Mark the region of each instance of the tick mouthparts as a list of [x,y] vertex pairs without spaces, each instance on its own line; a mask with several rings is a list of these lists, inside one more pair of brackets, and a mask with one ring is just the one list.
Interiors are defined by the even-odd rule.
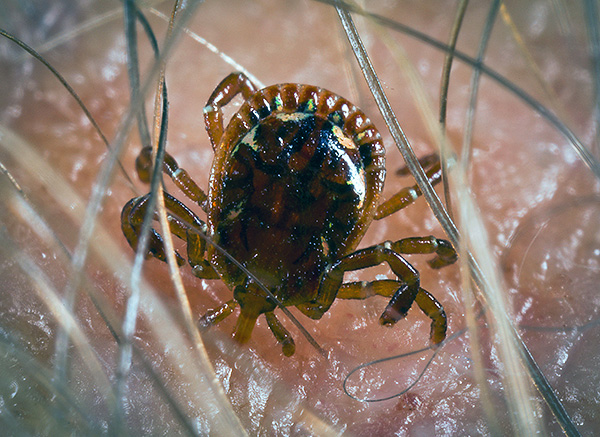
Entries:
[[238,343],[243,344],[248,342],[251,337],[252,331],[254,327],[258,315],[250,314],[242,309],[239,315],[233,337]]

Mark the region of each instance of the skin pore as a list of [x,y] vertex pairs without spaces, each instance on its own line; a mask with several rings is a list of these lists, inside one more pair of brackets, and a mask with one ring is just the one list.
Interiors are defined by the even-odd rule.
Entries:
[[[145,263],[144,277],[156,292],[154,299],[143,293],[133,341],[135,350],[127,384],[125,428],[148,433],[174,432],[186,429],[158,386],[164,386],[194,431],[202,433],[238,426],[215,418],[222,404],[204,385],[215,372],[242,427],[250,434],[324,434],[327,430],[359,435],[508,433],[511,429],[510,402],[506,396],[500,337],[493,318],[477,317],[478,354],[471,353],[473,334],[462,333],[441,348],[419,383],[397,399],[374,403],[359,402],[343,394],[342,381],[355,367],[372,360],[414,351],[428,346],[429,320],[415,307],[392,329],[379,326],[378,319],[387,302],[383,297],[360,301],[336,301],[321,320],[313,321],[291,310],[326,352],[324,359],[283,315],[278,316],[296,339],[296,355],[286,358],[262,318],[243,348],[230,341],[235,314],[203,335],[213,369],[201,366],[187,334],[167,265],[153,259]],[[141,147],[136,127],[127,138],[121,164],[133,183],[133,189],[118,167],[107,189],[72,312],[95,359],[73,338],[68,352],[67,396],[39,381],[55,380],[60,318],[47,293],[50,284],[62,295],[72,279],[68,254],[77,251],[85,211],[109,153],[75,101],[49,72],[6,40],[0,44],[9,60],[3,97],[1,161],[27,197],[24,203],[6,176],[2,175],[2,253],[0,261],[3,354],[7,371],[0,386],[8,422],[35,432],[65,412],[40,408],[40,400],[55,399],[55,405],[69,405],[71,395],[84,413],[70,413],[78,425],[87,417],[100,429],[116,429],[112,400],[120,352],[110,328],[113,315],[120,330],[129,292],[129,272],[122,266],[135,258],[120,231],[120,209],[131,198],[149,191],[136,177],[133,163]],[[581,432],[597,428],[598,344],[598,300],[594,286],[600,272],[597,181],[556,128],[515,95],[484,74],[480,82],[467,177],[487,234],[488,250],[504,283],[506,311]],[[308,83],[332,90],[359,106],[378,126],[387,148],[386,199],[414,181],[395,172],[404,166],[360,72],[333,7],[319,2],[250,1],[207,2],[199,7],[188,26],[267,85],[284,82]],[[484,63],[551,109],[592,151],[597,150],[593,76],[583,10],[557,10],[550,2],[536,1],[520,8],[509,1],[496,18]],[[83,100],[109,140],[114,139],[130,101],[121,2],[71,10],[67,5],[39,15],[61,17],[34,41],[14,28],[10,30],[35,47],[94,18],[109,17],[82,33],[72,34],[41,54],[62,73]],[[168,150],[205,190],[213,155],[204,127],[202,110],[210,93],[223,77],[238,69],[184,34],[167,62],[166,75],[169,97]],[[402,50],[425,87],[423,91],[436,121],[444,52],[390,28],[378,28],[372,20],[353,15],[397,118],[419,157],[435,151],[435,140],[422,114],[427,112],[415,96],[419,90],[400,60]],[[429,351],[364,369],[348,380],[348,390],[357,397],[380,398],[400,392],[413,382],[433,353]],[[406,2],[369,2],[369,10],[447,43],[456,9],[454,2]],[[428,256],[407,256],[421,274],[421,284],[443,304],[449,319],[448,337],[466,328],[463,288],[458,264],[434,272],[427,265]],[[446,238],[423,198],[413,206],[372,224],[360,247],[412,236],[431,235]],[[449,84],[447,138],[460,152],[465,134],[472,68],[455,59]],[[181,271],[194,320],[231,298],[231,292],[219,281],[200,281],[185,266]],[[457,49],[475,58],[490,5],[472,5],[467,10]],[[540,412],[539,427],[559,435],[560,429],[533,388],[531,408]],[[393,277],[387,265],[346,275],[346,281]],[[138,33],[143,78],[153,56],[143,31]],[[160,43],[164,38],[167,22],[145,10]],[[14,9],[15,17],[30,16],[23,26],[41,27],[42,19]],[[46,378],[26,357],[33,357],[49,374]],[[53,237],[47,233],[27,204],[42,218]],[[508,16],[525,44],[520,47]],[[167,182],[169,191],[183,201],[184,197]],[[95,361],[105,378],[88,368]],[[156,7],[168,16],[170,2]],[[147,112],[152,115],[153,97],[147,97]],[[459,200],[452,198],[456,217]],[[21,356],[8,346],[17,344]],[[236,107],[226,109],[226,120]],[[479,372],[487,383],[477,382]]]

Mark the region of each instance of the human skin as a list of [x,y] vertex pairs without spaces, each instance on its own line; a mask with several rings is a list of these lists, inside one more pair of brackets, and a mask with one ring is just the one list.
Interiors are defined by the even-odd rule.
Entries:
[[[507,310],[541,368],[581,430],[597,428],[597,342],[598,302],[593,289],[599,270],[597,181],[558,131],[515,96],[484,75],[477,105],[469,180],[490,241],[489,251],[505,283]],[[323,427],[358,435],[413,435],[489,433],[494,420],[483,413],[481,385],[476,380],[469,336],[464,333],[442,347],[424,376],[407,394],[386,402],[366,403],[349,398],[342,390],[343,379],[354,367],[371,360],[413,351],[428,345],[429,320],[415,308],[392,329],[379,326],[378,319],[387,301],[383,297],[362,301],[337,301],[321,320],[313,321],[292,311],[326,352],[324,359],[285,317],[279,316],[297,341],[295,356],[285,358],[263,320],[256,327],[249,343],[240,347],[228,340],[235,324],[235,314],[203,335],[213,366],[243,427],[252,435],[321,433]],[[317,3],[257,2],[208,2],[200,6],[189,27],[237,62],[265,84],[292,82],[315,84],[346,97],[362,109],[380,129],[388,151],[385,199],[414,180],[394,174],[403,164],[351,53],[333,8]],[[107,157],[107,150],[65,89],[42,66],[23,67],[15,61],[12,71],[34,71],[10,76],[15,92],[5,106],[3,124],[26,139],[38,156],[76,192],[85,208]],[[509,9],[558,104],[556,112],[586,144],[594,144],[593,91],[584,27],[568,24],[583,22],[581,10],[568,11],[567,37],[560,33],[551,8],[543,2],[534,2],[526,9]],[[166,64],[169,106],[168,150],[202,187],[206,189],[213,154],[203,125],[202,110],[213,88],[235,68],[184,35]],[[202,398],[207,396],[179,366],[196,369],[186,349],[189,345],[166,263],[148,260],[144,275],[158,292],[159,301],[143,302],[133,342],[152,367],[199,432],[219,429]],[[72,84],[110,140],[114,138],[129,101],[121,18],[79,35],[43,54]],[[435,151],[435,141],[427,129],[406,73],[385,43],[385,33],[406,52],[423,83],[436,118],[444,53],[390,29],[377,30],[372,22],[354,16],[400,123],[419,157]],[[16,258],[2,253],[2,327],[32,345],[23,348],[51,370],[58,326],[31,284],[31,271],[23,273]],[[48,176],[22,166],[10,145],[0,150],[0,159],[60,241],[72,253],[76,248],[82,220],[48,193],[59,188]],[[39,238],[39,226],[30,226],[13,202],[14,190],[3,180],[3,199],[9,199],[1,219],[9,237],[62,291],[70,279],[69,263],[56,246]],[[138,357],[134,359],[128,386],[127,427],[147,432],[173,431],[182,429]],[[135,257],[120,232],[120,209],[132,197],[149,189],[135,177],[134,160],[141,147],[134,128],[120,162],[136,186],[134,192],[119,169],[115,170],[97,227],[106,231],[126,259]],[[504,22],[498,18],[485,60],[487,65],[545,103],[550,104]],[[454,12],[445,1],[369,5],[369,10],[407,25],[447,42]],[[449,337],[465,328],[463,296],[458,264],[433,272],[426,263],[427,256],[408,257],[421,273],[421,284],[442,302],[449,317]],[[361,380],[349,380],[359,396],[380,397],[396,393],[408,387],[431,355],[430,351],[369,369]],[[360,247],[411,236],[444,234],[423,198],[408,208],[372,225]],[[486,385],[501,433],[510,431],[501,363],[500,338],[481,317],[478,322]],[[120,351],[103,318],[82,289],[73,311],[108,376],[114,378]],[[108,243],[93,239],[85,274],[119,318],[123,316],[130,282],[122,271],[111,270],[94,248]],[[472,68],[455,60],[448,101],[448,137],[459,150],[463,140]],[[110,414],[79,354],[73,351],[68,385],[98,423],[110,422]],[[231,298],[231,291],[218,281],[199,281],[186,266],[181,271],[194,319]],[[471,6],[457,48],[472,55],[476,52],[487,7]],[[394,276],[386,266],[347,275],[347,279],[373,280],[376,275]],[[555,435],[561,430],[532,390],[543,417],[539,425]],[[80,10],[60,29],[99,15],[101,11]],[[172,312],[174,323],[159,319],[148,307],[161,304]],[[21,385],[16,408],[23,409],[37,398]],[[147,72],[151,54],[143,34],[139,33],[143,71]],[[37,430],[44,415],[24,414],[23,426]],[[166,23],[147,13],[161,42]],[[155,331],[170,331],[172,346],[159,342]],[[7,377],[1,387],[8,394],[13,380]],[[183,200],[171,184],[169,190]]]

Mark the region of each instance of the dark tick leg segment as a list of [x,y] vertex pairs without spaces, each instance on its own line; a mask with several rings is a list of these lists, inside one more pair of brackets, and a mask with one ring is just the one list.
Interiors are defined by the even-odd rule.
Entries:
[[237,72],[229,75],[217,86],[209,98],[204,110],[205,125],[213,148],[216,151],[224,131],[222,107],[226,105],[237,95],[241,93],[245,101],[248,100],[257,90],[255,86],[245,74]]
[[[137,251],[138,244],[146,208],[147,196],[140,197],[131,199],[123,208],[121,216],[121,225],[122,231],[131,247]],[[162,261],[166,261],[162,239],[158,233],[152,228],[148,246],[147,253],[145,254],[146,258],[153,256]],[[186,262],[176,253],[177,262],[181,266]]]
[[370,282],[357,282],[342,284],[336,297],[346,299],[365,299],[375,295],[378,295],[391,298],[386,309],[380,318],[380,324],[387,326],[392,326],[398,321],[405,317],[415,299],[416,295],[404,282],[395,280],[378,280]]

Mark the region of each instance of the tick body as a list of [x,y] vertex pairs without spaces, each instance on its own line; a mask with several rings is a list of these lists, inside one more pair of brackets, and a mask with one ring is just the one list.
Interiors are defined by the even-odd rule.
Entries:
[[[206,126],[215,154],[206,195],[170,155],[165,158],[164,170],[181,190],[207,213],[206,223],[170,194],[164,194],[173,234],[187,242],[187,259],[197,277],[209,279],[221,278],[233,292],[233,299],[205,315],[200,322],[205,326],[219,322],[240,307],[234,338],[243,343],[249,339],[256,320],[262,313],[286,356],[293,354],[295,346],[292,338],[275,316],[276,303],[241,270],[212,245],[206,245],[196,229],[205,229],[210,238],[256,276],[284,306],[295,306],[308,317],[319,319],[337,298],[363,299],[377,294],[391,298],[380,319],[381,324],[390,325],[404,317],[414,300],[432,320],[431,340],[438,344],[445,336],[446,318],[441,305],[419,285],[419,273],[399,254],[404,253],[436,253],[431,265],[438,268],[456,261],[456,254],[448,242],[431,237],[411,238],[355,250],[372,221],[387,216],[414,201],[415,187],[408,187],[385,203],[380,202],[385,176],[385,152],[380,135],[365,114],[345,99],[329,91],[311,85],[289,84],[275,85],[259,90],[242,73],[232,73],[221,82],[210,97],[204,111]],[[148,199],[147,195],[130,200],[122,211],[122,229],[132,247],[136,247]],[[344,272],[366,268],[384,262],[389,264],[397,278],[370,282],[343,283]],[[240,93],[246,101],[224,129],[222,107]],[[142,180],[148,181],[152,164],[148,146],[138,157],[137,168]],[[153,230],[148,255],[166,260],[161,236]],[[439,165],[435,164],[427,171],[431,182],[436,183],[440,176]]]

